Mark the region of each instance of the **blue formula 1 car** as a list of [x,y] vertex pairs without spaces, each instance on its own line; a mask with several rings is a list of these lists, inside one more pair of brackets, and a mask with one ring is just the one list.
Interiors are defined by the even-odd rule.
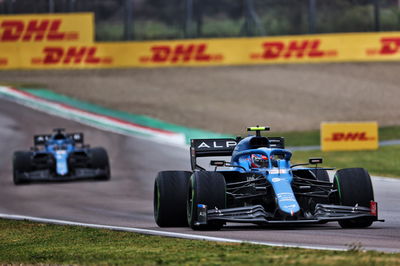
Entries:
[[[322,163],[322,158],[310,158],[308,163],[291,165],[291,152],[284,148],[284,139],[280,137],[261,137],[261,131],[270,129],[266,127],[254,127],[247,130],[257,132],[245,138],[229,139],[192,139],[190,147],[192,171],[161,171],[155,180],[154,193],[154,214],[156,223],[161,227],[189,226],[193,229],[220,229],[227,222],[252,223],[260,225],[273,224],[291,224],[322,223],[337,221],[342,228],[365,228],[378,220],[377,204],[374,200],[373,188],[368,172],[361,168],[352,168],[337,170],[331,183],[327,171],[334,168],[321,168],[317,165]],[[209,171],[197,164],[197,157],[215,157],[217,156],[231,156],[230,161],[218,160],[210,160],[210,166],[215,167],[214,171]]]
[[106,150],[100,147],[91,149],[88,145],[84,145],[84,137],[83,133],[65,133],[63,129],[54,129],[54,134],[50,135],[34,135],[34,147],[29,151],[18,151],[14,153],[13,160],[13,180],[15,185],[37,181],[64,181],[80,179],[85,179],[110,180],[110,169],[108,156]]

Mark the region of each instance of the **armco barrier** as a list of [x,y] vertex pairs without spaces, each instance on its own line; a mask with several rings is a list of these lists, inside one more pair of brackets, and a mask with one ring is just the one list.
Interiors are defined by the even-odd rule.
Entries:
[[46,42],[28,44],[23,42],[9,43],[0,43],[0,69],[53,69],[133,67],[205,66],[244,65],[298,63],[345,62],[390,61],[400,60],[400,32],[391,32],[389,33],[367,33],[308,35],[283,37],[213,39],[180,40],[168,41],[105,43],[97,43],[80,41]]

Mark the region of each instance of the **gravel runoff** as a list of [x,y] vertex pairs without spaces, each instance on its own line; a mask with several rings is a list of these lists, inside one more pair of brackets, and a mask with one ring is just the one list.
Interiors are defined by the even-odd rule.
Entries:
[[247,125],[270,125],[273,131],[289,131],[318,129],[321,121],[378,121],[380,126],[393,125],[400,125],[400,88],[400,63],[335,63],[333,64],[310,64],[226,67],[135,69],[24,71],[0,71],[0,83],[42,87],[70,96],[114,109],[146,115],[172,123],[224,133],[241,134]]

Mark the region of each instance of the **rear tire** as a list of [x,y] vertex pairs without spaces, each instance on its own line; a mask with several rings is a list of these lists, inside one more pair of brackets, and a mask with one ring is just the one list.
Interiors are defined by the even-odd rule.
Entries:
[[154,190],[154,215],[157,225],[161,227],[188,227],[186,212],[186,206],[189,180],[192,173],[184,171],[163,171],[158,173],[155,181]]
[[215,208],[222,209],[226,208],[226,184],[224,176],[222,174],[215,172],[200,171],[198,172],[194,172],[190,179],[189,187],[189,191],[187,209],[188,222],[190,227],[195,230],[220,230],[225,222],[219,221],[211,221],[206,225],[198,225],[194,224],[198,221],[198,204],[202,204],[206,205],[208,209],[213,209]]
[[[370,176],[366,170],[362,168],[349,168],[347,169],[342,169],[336,172],[334,179],[334,188],[338,188],[338,200],[340,205],[349,206],[354,206],[356,205],[370,208],[370,202],[374,200],[374,196],[372,184]],[[355,219],[339,221],[339,225],[343,228],[364,228],[369,226],[373,223],[373,219],[367,217]]]
[[13,158],[13,181],[15,185],[18,185],[28,183],[29,181],[23,174],[32,170],[32,153],[30,152],[18,151],[14,153]]
[[104,148],[100,147],[96,148],[94,148],[90,149],[91,153],[91,167],[94,169],[100,169],[105,171],[105,174],[96,177],[96,180],[103,180],[105,181],[110,179],[111,173],[110,174],[109,158],[107,152]]
[[330,182],[329,175],[327,171],[328,170],[320,169],[312,169],[311,172],[315,175],[317,180],[319,181]]

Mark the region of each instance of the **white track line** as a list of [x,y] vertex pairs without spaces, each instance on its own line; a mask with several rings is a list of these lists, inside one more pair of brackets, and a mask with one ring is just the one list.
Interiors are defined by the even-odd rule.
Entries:
[[6,214],[0,213],[0,218],[12,220],[21,220],[51,224],[64,225],[78,226],[101,229],[105,229],[119,231],[131,232],[149,235],[161,236],[197,240],[201,240],[218,242],[233,243],[244,243],[262,245],[277,247],[297,248],[308,249],[322,250],[337,251],[347,251],[348,249],[340,247],[333,247],[312,245],[290,244],[280,243],[252,241],[247,241],[235,239],[215,237],[206,236],[200,235],[170,232],[146,229],[140,228],[115,226],[96,224],[84,223],[62,220],[42,218],[29,216],[15,215]]

